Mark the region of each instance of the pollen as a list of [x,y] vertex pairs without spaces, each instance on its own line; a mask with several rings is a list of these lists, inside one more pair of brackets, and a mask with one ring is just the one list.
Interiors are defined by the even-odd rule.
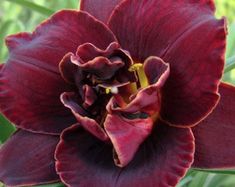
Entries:
[[105,88],[105,93],[107,94],[111,93],[111,89],[109,88]]
[[118,94],[118,88],[116,87],[107,87],[109,88],[105,88],[105,93],[107,94],[111,93],[114,94]]

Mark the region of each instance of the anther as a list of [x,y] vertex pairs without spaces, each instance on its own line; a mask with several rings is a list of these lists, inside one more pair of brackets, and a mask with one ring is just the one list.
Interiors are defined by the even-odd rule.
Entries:
[[118,88],[116,87],[107,87],[109,88],[105,88],[105,93],[107,94],[111,93],[114,94],[118,94]]
[[137,63],[133,64],[133,65],[129,67],[128,71],[132,72],[137,71],[142,67],[143,67],[143,64],[141,63]]

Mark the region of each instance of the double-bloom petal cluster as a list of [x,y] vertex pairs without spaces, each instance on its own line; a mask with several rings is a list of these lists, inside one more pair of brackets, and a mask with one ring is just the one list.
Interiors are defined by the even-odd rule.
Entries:
[[226,34],[225,19],[217,20],[214,17],[215,8],[212,0],[81,0],[81,9],[84,11],[64,10],[58,12],[37,27],[33,33],[21,33],[6,37],[6,43],[10,52],[8,62],[0,67],[0,107],[3,114],[19,129],[0,149],[0,180],[11,186],[23,186],[56,182],[61,180],[65,185],[77,187],[97,186],[120,187],[160,187],[175,186],[191,166],[202,168],[222,168],[235,166],[235,140],[232,136],[235,132],[235,117],[231,117],[235,110],[235,87],[220,82],[224,65],[224,58]]

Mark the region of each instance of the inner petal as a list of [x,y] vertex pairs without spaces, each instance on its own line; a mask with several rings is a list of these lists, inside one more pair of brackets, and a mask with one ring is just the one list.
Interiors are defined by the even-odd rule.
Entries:
[[60,64],[62,75],[66,80],[73,81],[77,89],[72,93],[62,93],[61,100],[65,106],[71,109],[79,124],[96,137],[103,141],[112,143],[113,147],[113,157],[115,164],[119,167],[125,167],[133,158],[139,147],[151,133],[158,116],[161,106],[161,94],[160,90],[165,82],[169,74],[169,66],[161,59],[157,57],[149,57],[142,63],[134,63],[128,52],[124,50],[116,43],[111,43],[104,51],[89,43],[79,46],[76,54],[69,53],[65,56]]
[[83,126],[86,130],[93,134],[93,135],[101,140],[106,141],[108,140],[108,137],[104,131],[101,127],[95,120],[91,118],[89,113],[82,108],[79,104],[80,103],[75,101],[77,97],[75,93],[63,93],[61,96],[61,100],[64,105],[68,108],[71,109],[72,112],[76,118],[79,124]]
[[122,167],[126,166],[133,158],[138,149],[140,144],[148,137],[152,130],[153,122],[150,118],[143,119],[127,120],[123,118],[118,115],[112,115],[108,114],[106,118],[104,125],[105,125],[105,129],[109,137],[110,138],[114,148],[114,152],[113,155],[114,161],[117,166]]
[[[60,63],[60,71],[64,79],[68,82],[76,82],[77,86],[83,81],[87,82],[89,81],[95,86],[100,83],[105,83],[110,82],[108,83],[117,82],[121,83],[128,82],[136,82],[136,75],[132,72],[128,71],[128,69],[133,63],[133,62],[128,52],[120,48],[119,44],[113,41],[105,50],[97,48],[97,47],[90,43],[86,43],[78,47],[76,54],[69,53],[64,57]],[[74,81],[79,79],[79,82]]]
[[[160,90],[167,78],[169,74],[169,65],[163,62],[160,58],[154,57],[150,57],[145,61],[144,66],[145,77],[147,78],[149,85],[145,88],[140,88],[137,93],[131,96],[129,104],[125,102],[121,95],[114,95],[108,104],[107,107],[108,114],[104,123],[104,128],[110,139],[114,147],[114,152],[113,156],[116,165],[120,167],[125,167],[133,158],[135,154],[139,147],[151,133],[158,116],[160,110],[161,104],[161,99]],[[151,71],[155,71],[152,74]]]

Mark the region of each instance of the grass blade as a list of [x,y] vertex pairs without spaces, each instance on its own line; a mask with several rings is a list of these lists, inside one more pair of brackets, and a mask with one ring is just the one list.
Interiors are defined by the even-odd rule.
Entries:
[[65,185],[61,183],[54,183],[54,184],[40,185],[36,187],[65,187]]
[[0,135],[0,140],[3,144],[5,140],[6,142],[6,140],[15,130],[15,128],[10,124],[11,123],[7,121],[9,120],[6,120],[1,114],[0,117],[0,128],[1,126]]
[[214,170],[200,169],[194,169],[192,170],[199,171],[206,173],[209,173],[222,174],[235,175],[235,170],[230,169],[226,170]]
[[226,65],[224,72],[224,73],[228,73],[230,71],[235,68],[235,56],[231,57],[227,60]]
[[49,9],[40,5],[36,4],[31,1],[27,0],[4,0],[6,1],[20,5],[24,7],[26,7],[30,9],[46,16],[49,16],[54,13],[54,10]]

